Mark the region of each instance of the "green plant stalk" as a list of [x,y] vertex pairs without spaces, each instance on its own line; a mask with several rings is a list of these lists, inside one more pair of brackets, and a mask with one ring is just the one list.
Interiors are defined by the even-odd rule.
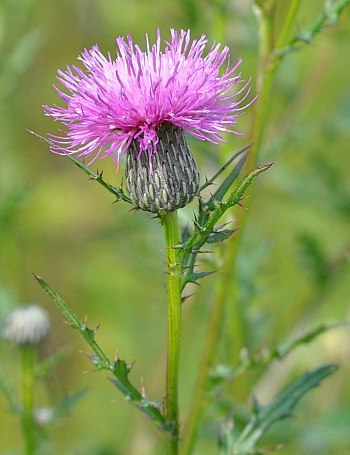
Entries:
[[175,248],[180,242],[177,212],[174,211],[160,215],[164,229],[166,252],[167,287],[168,307],[168,327],[167,350],[166,386],[165,409],[165,415],[168,425],[172,427],[168,448],[169,455],[174,455],[178,454],[179,429],[178,394],[178,378],[180,347],[181,325],[181,266],[178,260],[178,249]]
[[65,303],[61,298],[41,277],[34,275],[36,279],[42,288],[49,296],[64,315],[67,321],[74,329],[78,330],[81,335],[92,349],[95,355],[87,355],[98,370],[106,370],[112,373],[114,377],[112,381],[124,395],[128,401],[132,402],[141,410],[157,423],[162,430],[168,433],[169,429],[166,424],[164,416],[160,411],[160,406],[156,403],[148,401],[143,395],[130,381],[128,377],[132,366],[123,361],[117,355],[113,361],[109,359],[95,339],[97,328],[93,329],[88,328],[86,324],[81,322],[76,315]]
[[350,4],[350,0],[340,0],[336,2],[325,2],[324,10],[309,26],[299,33],[292,37],[289,41],[279,42],[277,47],[274,51],[275,55],[280,59],[282,59],[289,53],[299,49],[306,44],[310,44],[316,35],[320,33],[327,24],[331,25],[338,20],[343,12]]
[[[200,365],[199,370],[185,429],[185,435],[181,453],[186,455],[191,453],[193,448],[203,407],[203,401],[208,373],[219,337],[220,330],[222,326],[223,315],[226,292],[226,286],[222,285],[218,290],[218,297],[215,301],[213,310],[211,316],[210,325],[203,352],[203,356]],[[190,250],[198,244],[202,245],[203,239],[207,234],[213,232],[214,227],[226,211],[235,205],[239,204],[241,199],[255,178],[261,173],[270,168],[270,164],[258,167],[254,170],[241,180],[241,181],[233,190],[224,202],[219,205],[209,218],[205,225],[201,230],[197,230],[186,243],[186,249]],[[230,277],[230,269],[224,269],[222,273],[223,277],[218,284],[225,284]],[[180,251],[180,257],[184,253]]]
[[282,29],[279,35],[277,43],[277,47],[279,48],[283,48],[286,44],[287,43],[291,33],[293,25],[294,25],[296,18],[301,2],[301,0],[290,0],[290,4],[287,13],[286,18],[283,24]]
[[33,347],[28,345],[22,347],[22,420],[22,427],[25,444],[25,455],[34,455],[36,452],[36,443],[35,428],[33,416],[33,412],[34,402],[33,397],[34,375],[34,365],[35,351]]
[[[122,200],[127,203],[131,204],[131,199],[124,194],[122,186],[119,187],[115,187],[103,179],[103,173],[95,173],[88,168],[85,164],[76,159],[72,156],[68,154],[67,157],[76,166],[89,176],[90,179],[96,181],[108,191],[113,194],[116,198],[116,202]],[[26,130],[31,134],[36,137],[41,141],[51,146],[54,144],[48,139],[31,130]]]
[[[256,7],[256,15],[259,27],[260,41],[257,73],[256,92],[259,97],[254,106],[252,121],[252,125],[249,137],[249,141],[253,143],[245,164],[247,173],[256,167],[259,157],[269,112],[270,102],[274,72],[277,68],[278,62],[273,53],[273,3],[270,8],[260,9]],[[217,294],[215,297],[215,304],[221,313],[221,317],[223,318],[228,301],[228,297],[232,295],[228,320],[232,325],[229,327],[232,360],[235,362],[239,356],[241,348],[247,343],[244,337],[245,331],[245,320],[240,309],[237,292],[237,284],[234,278],[235,272],[235,266],[238,255],[242,237],[247,219],[248,211],[242,210],[237,213],[236,224],[239,229],[236,235],[229,239],[228,244],[224,252],[223,273],[218,278]],[[251,193],[251,189],[246,194],[248,198]]]
[[[219,275],[207,332],[208,334],[201,361],[185,428],[184,441],[181,455],[190,455],[193,450],[203,409],[203,403],[209,370],[212,365],[221,330],[229,294],[232,292],[232,286],[227,285],[233,282],[234,269],[244,225],[246,218],[246,211],[242,210],[237,213],[237,224],[239,231],[229,240],[225,250],[222,271]],[[271,9],[265,10],[256,7],[259,26],[260,37],[259,58],[258,63],[256,92],[260,96],[254,106],[253,121],[250,137],[253,144],[248,156],[245,167],[246,171],[250,171],[256,166],[261,145],[267,117],[273,77],[277,62],[275,58],[271,59],[273,47],[272,5]],[[239,317],[240,313],[237,307],[237,298],[232,299],[236,305],[232,308],[231,315],[232,325],[231,329],[235,335],[233,356],[237,356],[242,346],[242,340],[244,332],[242,319]]]

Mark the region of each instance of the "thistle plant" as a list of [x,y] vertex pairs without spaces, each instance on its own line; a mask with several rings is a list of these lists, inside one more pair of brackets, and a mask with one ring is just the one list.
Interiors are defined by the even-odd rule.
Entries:
[[51,370],[62,358],[62,351],[57,353],[45,359],[39,359],[39,347],[50,336],[51,326],[50,318],[46,310],[40,306],[35,304],[19,306],[8,313],[0,322],[0,332],[1,338],[19,349],[21,356],[21,392],[17,393],[5,371],[0,367],[0,389],[6,396],[10,410],[20,421],[22,430],[24,445],[23,453],[27,455],[34,455],[39,453],[42,443],[46,438],[46,430],[48,426],[54,423],[68,412],[78,399],[82,397],[83,391],[66,398],[63,402],[54,407],[40,407],[36,405],[35,389],[39,378],[45,378]]
[[50,322],[49,317],[46,311],[37,305],[27,305],[18,308],[9,314],[3,322],[2,329],[2,337],[20,347],[22,356],[22,405],[16,404],[12,397],[11,400],[14,409],[21,414],[22,427],[25,443],[25,453],[28,455],[36,454],[38,437],[35,430],[34,409],[34,382],[35,376],[34,371],[36,352],[36,347],[48,336],[50,329]]
[[119,169],[121,157],[127,153],[125,172],[128,192],[135,207],[157,214],[164,228],[166,249],[168,309],[168,340],[165,402],[162,410],[167,428],[170,434],[169,453],[177,453],[179,437],[178,404],[178,383],[182,290],[193,273],[196,256],[211,235],[212,243],[227,237],[234,231],[220,229],[217,223],[226,210],[239,202],[245,188],[255,176],[267,167],[258,170],[232,192],[226,201],[222,200],[226,192],[200,204],[201,216],[190,239],[181,239],[176,211],[199,196],[199,171],[184,134],[188,132],[199,139],[215,143],[224,140],[223,133],[234,133],[239,111],[249,106],[250,80],[243,81],[238,71],[240,60],[231,68],[228,63],[229,48],[216,44],[204,55],[207,43],[206,37],[191,41],[190,32],[171,30],[171,39],[162,51],[160,30],[155,44],[151,44],[146,36],[146,52],[134,44],[131,37],[117,39],[117,58],[104,57],[97,46],[87,50],[79,57],[85,67],[85,72],[75,66],[59,73],[58,80],[69,93],[56,89],[66,106],[45,107],[45,113],[66,126],[63,136],[50,135],[50,149],[55,153],[89,158],[90,164],[97,158],[111,156]]
[[[72,66],[58,72],[59,87],[55,88],[64,105],[44,106],[45,114],[64,126],[59,134],[49,134],[47,138],[34,134],[47,143],[52,152],[67,158],[121,201],[151,214],[162,224],[165,240],[168,318],[167,325],[167,354],[164,398],[152,401],[129,378],[131,365],[118,356],[111,359],[94,338],[98,328],[89,328],[42,277],[36,276],[37,281],[57,305],[73,328],[79,331],[93,352],[88,356],[98,370],[107,370],[112,376],[112,381],[125,397],[155,422],[166,438],[168,455],[192,454],[200,419],[201,408],[212,359],[222,321],[232,265],[236,252],[234,240],[242,218],[232,224],[232,208],[242,209],[243,199],[255,179],[270,168],[271,164],[258,165],[258,153],[263,131],[263,116],[266,111],[266,98],[271,87],[271,78],[267,79],[256,93],[251,94],[251,78],[243,78],[239,70],[241,59],[231,65],[229,48],[218,43],[209,46],[204,34],[197,40],[192,40],[190,31],[171,31],[171,40],[163,43],[159,30],[154,44],[146,37],[145,50],[133,43],[131,36],[117,38],[117,56],[103,55],[96,44],[78,57],[84,67]],[[231,243],[218,291],[198,384],[198,388],[184,433],[179,417],[179,392],[178,382],[182,308],[185,303],[185,288],[212,273],[200,269],[202,255],[226,241]],[[269,405],[264,407],[256,403],[251,416],[241,434],[237,434],[230,420],[219,435],[220,453],[227,455],[256,453],[258,441],[273,423],[288,416],[300,398],[337,369],[333,364],[309,372],[296,380]],[[187,140],[187,135],[216,144],[225,141],[230,134],[241,134],[237,128],[240,113],[253,104],[258,106],[252,136],[254,143],[237,152],[210,178],[200,179],[200,172]],[[123,166],[127,191],[104,180],[102,173],[95,173],[91,168],[96,159],[113,159],[119,174]],[[193,201],[196,207],[192,225],[180,230],[177,211]],[[246,368],[240,363],[226,375],[234,376]],[[247,369],[261,360],[249,357],[245,365]],[[264,12],[268,2],[257,2],[256,8]],[[318,334],[317,330],[310,335],[311,340]],[[218,375],[217,382],[221,382],[223,375]],[[295,339],[293,347],[302,342]]]

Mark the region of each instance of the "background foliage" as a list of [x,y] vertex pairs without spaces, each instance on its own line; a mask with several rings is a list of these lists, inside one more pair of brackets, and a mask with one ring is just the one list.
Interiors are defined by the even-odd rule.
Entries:
[[[132,378],[143,383],[149,397],[158,397],[163,387],[166,315],[164,281],[164,255],[161,228],[147,213],[133,213],[123,204],[112,205],[113,198],[66,160],[48,153],[47,147],[25,132],[26,127],[44,134],[57,126],[43,115],[41,105],[59,102],[52,88],[57,69],[73,63],[82,49],[98,42],[104,52],[114,51],[114,37],[130,32],[136,41],[143,43],[146,31],[153,37],[158,26],[165,34],[170,27],[191,28],[195,37],[205,32],[209,38],[230,45],[233,58],[243,57],[242,74],[255,75],[258,42],[257,27],[250,1],[139,1],[85,0],[50,2],[39,0],[2,0],[0,4],[0,142],[0,310],[3,315],[13,304],[37,302],[49,309],[53,322],[53,334],[42,350],[43,357],[63,346],[70,352],[38,390],[37,401],[41,404],[55,404],[74,391],[88,387],[88,392],[67,418],[49,430],[54,453],[143,455],[162,453],[162,446],[150,423],[132,409],[102,375],[93,374],[90,362],[78,349],[87,349],[82,340],[62,322],[62,318],[32,277],[32,271],[45,277],[90,326],[101,325],[97,338],[111,355],[115,352],[134,363]],[[267,130],[260,163],[274,161],[274,166],[255,183],[253,196],[244,202],[251,212],[238,263],[240,316],[244,324],[244,345],[254,352],[290,338],[322,322],[330,323],[349,319],[349,242],[350,194],[348,160],[350,109],[349,67],[350,17],[347,10],[338,26],[324,30],[310,46],[288,56],[275,76]],[[312,344],[298,349],[287,360],[272,363],[268,369],[258,368],[229,386],[235,396],[236,416],[244,417],[250,389],[265,404],[276,391],[297,375],[322,363],[340,363],[340,370],[296,408],[297,418],[277,425],[263,442],[267,445],[288,440],[281,454],[349,454],[350,442],[349,328],[345,327],[328,332]],[[183,411],[188,406],[205,330],[215,280],[207,279],[185,305],[181,387]],[[190,141],[203,175],[210,175],[234,151],[247,144],[245,136],[231,138],[221,147]],[[216,416],[228,406],[219,389],[207,412],[197,453],[213,453],[217,430],[222,422]],[[1,448],[3,452],[20,447],[18,423],[8,411],[7,402],[0,395]],[[1,344],[0,359],[11,379],[19,377],[18,360],[12,347]],[[302,2],[297,23],[300,29],[322,10],[323,1]],[[96,164],[109,182],[119,184],[121,177],[110,160]],[[217,362],[226,362],[233,348],[224,334]],[[241,131],[248,131],[251,120],[248,110],[240,120]],[[278,14],[282,21],[287,2],[278,2]],[[191,216],[191,208],[185,208],[183,217]]]

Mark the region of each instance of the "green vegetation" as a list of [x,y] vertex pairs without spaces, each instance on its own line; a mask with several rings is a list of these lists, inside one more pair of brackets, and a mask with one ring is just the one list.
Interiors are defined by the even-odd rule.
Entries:
[[[108,372],[96,374],[88,346],[68,325],[33,277],[33,273],[43,277],[87,326],[100,330],[86,333],[94,345],[102,346],[106,359],[127,359],[134,367],[119,361],[120,375],[135,393],[134,399],[160,422],[157,399],[162,398],[166,357],[166,334],[165,249],[161,225],[147,213],[130,211],[129,205],[115,199],[126,199],[121,186],[123,172],[116,173],[112,160],[94,162],[89,177],[68,160],[48,152],[47,145],[28,133],[27,129],[43,134],[56,131],[57,125],[43,115],[41,105],[59,102],[52,88],[57,69],[75,63],[77,54],[98,41],[102,50],[113,52],[115,36],[131,33],[135,41],[143,42],[146,31],[153,38],[159,25],[164,36],[170,27],[191,28],[193,37],[205,32],[211,40],[230,45],[233,60],[243,57],[242,71],[262,87],[257,75],[259,41],[258,24],[250,1],[144,1],[124,2],[108,0],[97,2],[80,1],[2,0],[0,7],[0,122],[1,126],[0,181],[0,317],[17,304],[34,302],[44,306],[52,317],[52,336],[40,349],[41,362],[35,399],[41,406],[64,406],[63,418],[48,427],[43,453],[163,455],[164,445],[152,422],[136,411],[107,379],[122,387]],[[338,366],[338,371],[300,401],[292,413],[297,416],[272,425],[259,442],[259,447],[274,447],[282,442],[281,455],[348,455],[350,446],[349,325],[349,247],[350,194],[349,177],[350,102],[349,73],[350,35],[348,2],[310,2],[257,0],[262,9],[275,6],[269,38],[280,37],[265,88],[270,94],[258,115],[264,132],[255,130],[253,149],[249,150],[247,164],[274,165],[256,179],[243,203],[232,212],[240,221],[250,211],[239,234],[240,246],[229,284],[230,296],[204,399],[207,405],[203,413],[195,454],[217,454],[217,437],[220,433],[220,450],[226,455],[240,449],[231,428],[234,417],[235,432],[246,428],[244,444],[254,442],[258,431],[272,424],[276,415],[288,414],[301,396],[290,395],[299,378],[309,371],[307,387],[312,388]],[[199,279],[214,269],[218,272],[199,281],[200,287],[187,286],[183,308],[180,380],[180,421],[185,425],[216,290],[225,258],[218,242],[211,249],[216,253],[202,258]],[[9,403],[20,386],[20,360],[12,346],[0,343],[0,412],[1,432],[0,453],[20,448],[19,423],[8,410],[18,411],[18,402]],[[245,136],[228,137],[228,143],[218,146],[189,139],[201,171],[203,184],[237,151],[251,143],[249,132],[254,110],[249,107],[237,124]],[[193,218],[190,205],[178,213],[182,228]],[[193,272],[192,254],[188,254],[189,273],[183,284],[190,283]],[[209,198],[220,186],[207,187]],[[235,226],[227,225],[228,236]],[[270,56],[269,43],[263,50]],[[252,391],[259,404],[254,406]]]

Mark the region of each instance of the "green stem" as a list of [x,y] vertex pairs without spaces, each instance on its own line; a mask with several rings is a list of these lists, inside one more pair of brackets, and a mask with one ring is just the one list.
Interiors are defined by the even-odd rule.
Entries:
[[167,284],[168,306],[168,329],[167,352],[166,388],[165,409],[165,414],[168,425],[172,428],[168,451],[169,455],[174,455],[178,454],[178,441],[179,433],[178,410],[178,378],[180,345],[181,323],[181,266],[178,260],[178,250],[174,247],[180,243],[177,215],[176,211],[160,215],[164,227],[167,265]]
[[290,0],[289,8],[288,9],[286,18],[284,22],[280,33],[277,42],[277,48],[283,48],[286,44],[287,43],[291,33],[292,28],[294,24],[298,11],[299,7],[301,3],[301,0]]
[[33,397],[34,373],[34,362],[35,352],[33,346],[22,346],[22,403],[23,407],[22,416],[22,426],[25,443],[25,455],[34,455],[36,452],[36,442],[33,415],[33,404],[34,406]]
[[71,309],[61,298],[48,284],[45,280],[38,276],[34,275],[39,284],[50,297],[61,311],[72,328],[78,330],[81,335],[93,350],[95,355],[89,355],[90,359],[98,370],[106,370],[113,373],[114,377],[113,382],[125,396],[128,401],[132,402],[158,424],[161,429],[168,432],[171,431],[166,426],[165,418],[161,412],[157,403],[153,403],[147,400],[143,395],[130,381],[128,376],[132,367],[117,356],[114,360],[110,360],[95,339],[96,329],[91,329],[87,327],[86,323],[82,323]]
[[336,2],[325,2],[324,10],[311,24],[288,41],[282,43],[274,50],[275,54],[279,59],[283,59],[287,54],[298,49],[305,44],[310,44],[316,35],[320,33],[327,24],[334,24],[340,17],[342,13],[350,4],[350,0],[340,0]]
[[[203,402],[206,388],[208,373],[211,367],[218,343],[229,296],[233,288],[228,283],[234,283],[235,265],[247,212],[242,210],[237,213],[237,224],[239,231],[228,242],[224,255],[224,262],[221,273],[219,274],[217,286],[207,332],[208,334],[202,357],[186,424],[182,455],[190,455],[194,447],[203,409]],[[248,173],[256,166],[264,132],[268,111],[273,75],[277,62],[273,55],[273,13],[274,1],[264,3],[264,8],[256,7],[260,34],[260,42],[256,91],[260,96],[254,106],[252,129],[250,135],[253,145],[248,155],[245,169]],[[241,318],[236,295],[234,295],[232,301],[233,306],[230,317],[232,321],[230,329],[234,330],[233,339],[233,356],[236,357],[243,345],[244,322]],[[236,294],[236,288],[233,293]]]

